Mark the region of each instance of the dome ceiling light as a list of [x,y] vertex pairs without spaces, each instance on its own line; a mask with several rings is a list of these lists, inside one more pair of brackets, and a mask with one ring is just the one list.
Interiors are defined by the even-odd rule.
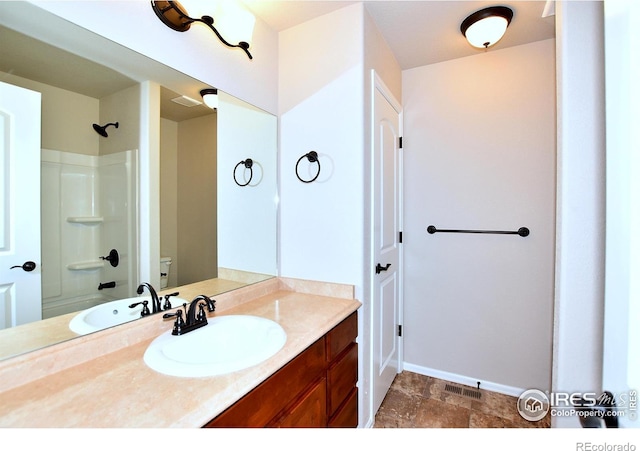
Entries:
[[495,44],[502,38],[513,17],[513,12],[510,8],[502,6],[493,6],[475,12],[466,18],[462,23],[460,29],[462,33],[473,47],[486,49]]
[[200,95],[201,95],[206,106],[212,109],[217,109],[218,105],[218,93],[217,89],[213,88],[209,88],[200,90]]

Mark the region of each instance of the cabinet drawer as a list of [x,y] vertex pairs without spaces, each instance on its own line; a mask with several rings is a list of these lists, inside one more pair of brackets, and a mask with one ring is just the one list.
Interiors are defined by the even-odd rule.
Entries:
[[298,427],[305,428],[324,428],[327,424],[326,399],[326,379],[324,377],[304,395],[285,413],[281,420],[275,423],[273,427],[288,428]]
[[342,405],[338,409],[334,415],[330,420],[328,426],[334,428],[356,428],[358,425],[358,390],[355,386]]
[[358,375],[358,347],[356,343],[352,343],[341,357],[334,363],[330,367],[327,374],[328,394],[328,405],[327,409],[330,417],[334,414],[337,409],[343,402],[357,383]]
[[325,354],[325,341],[323,337],[316,342],[269,378],[206,425],[205,427],[263,427],[268,424],[308,386],[326,369]]
[[351,315],[336,326],[326,335],[327,339],[327,361],[333,361],[348,345],[356,340],[357,336],[357,312],[353,312]]

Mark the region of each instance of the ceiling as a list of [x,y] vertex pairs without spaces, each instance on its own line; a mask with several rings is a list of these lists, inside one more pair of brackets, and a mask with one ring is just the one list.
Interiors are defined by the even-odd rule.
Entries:
[[[510,6],[514,11],[514,16],[506,34],[494,49],[506,48],[555,37],[555,24],[553,12],[553,2],[549,2],[550,11],[546,12],[547,1],[523,1],[519,0],[495,1],[468,1],[372,0],[362,2],[391,48],[402,70],[426,65],[477,54],[483,51],[471,47],[460,32],[460,24],[470,14],[485,7],[497,5]],[[359,2],[352,1],[278,0],[243,0],[249,9],[272,28],[278,31],[282,31],[319,16]]]
[[[138,84],[137,81],[107,67],[4,27],[0,26],[0,40],[3,44],[0,48],[0,81],[4,81],[5,73],[36,81],[98,99]],[[201,103],[186,108],[172,100],[182,96],[166,88],[162,87],[160,100],[162,116],[177,122],[216,113]]]
[[[511,0],[501,3],[482,1],[428,1],[376,0],[362,2],[391,48],[403,70],[476,54],[483,51],[471,47],[459,31],[460,23],[472,12],[490,5],[501,4],[510,6],[514,11],[514,17],[505,37],[492,48],[499,49],[555,37],[554,15],[543,16],[547,2]],[[132,85],[135,81],[96,64],[0,26],[0,72],[10,73],[98,98]],[[359,3],[354,1],[314,0],[242,0],[255,15],[276,31],[282,31],[333,11]],[[163,90],[163,114],[186,114],[188,118],[197,115],[200,108],[184,108],[168,100],[178,94]]]

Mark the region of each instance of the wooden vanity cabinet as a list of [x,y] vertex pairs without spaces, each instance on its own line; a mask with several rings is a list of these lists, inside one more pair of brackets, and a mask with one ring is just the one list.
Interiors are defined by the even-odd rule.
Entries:
[[358,375],[358,354],[356,341],[357,333],[357,313],[355,311],[347,318],[278,371],[210,422],[204,427],[358,427],[358,399],[356,386]]
[[357,391],[358,369],[358,347],[355,341],[357,336],[357,316],[355,312],[325,335],[327,362],[327,410],[329,427],[357,427],[358,421]]

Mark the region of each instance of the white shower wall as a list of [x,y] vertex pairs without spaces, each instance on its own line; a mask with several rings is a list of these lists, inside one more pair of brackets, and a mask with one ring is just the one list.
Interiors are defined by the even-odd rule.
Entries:
[[[42,281],[43,319],[83,309],[114,299],[132,296],[134,291],[129,281],[135,280],[136,254],[135,200],[137,195],[135,179],[137,172],[136,151],[127,151],[100,157],[42,149]],[[99,257],[108,255],[111,249],[116,249],[120,256],[120,264],[115,268]],[[99,283],[116,282],[116,288],[98,290]]]

